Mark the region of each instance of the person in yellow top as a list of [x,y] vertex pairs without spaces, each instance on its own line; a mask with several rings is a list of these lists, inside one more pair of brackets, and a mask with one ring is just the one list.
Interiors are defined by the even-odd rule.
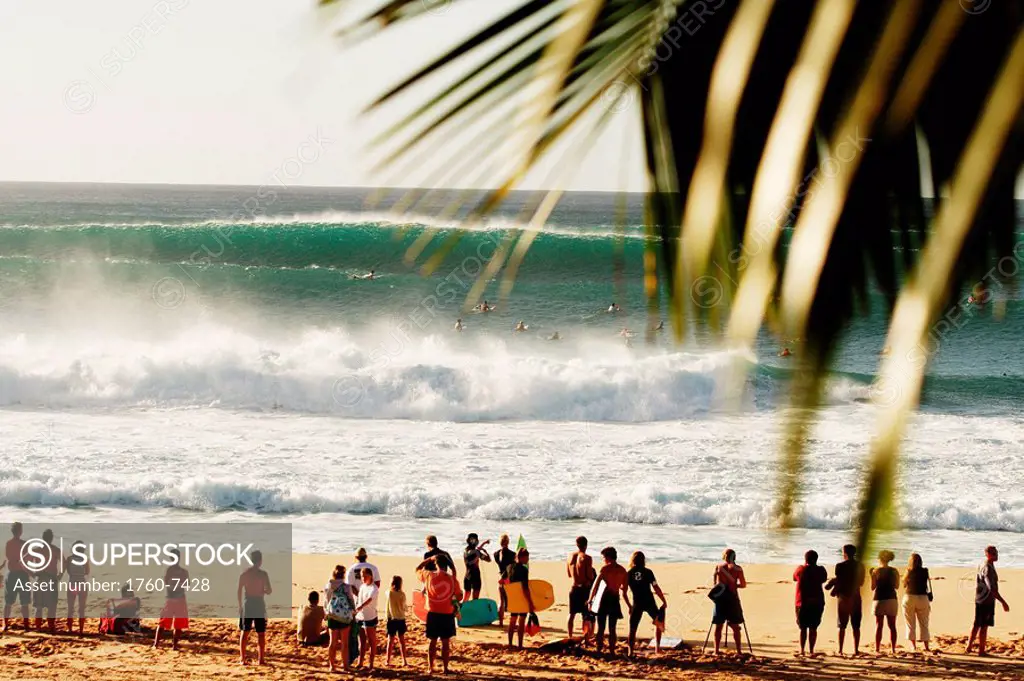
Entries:
[[391,588],[388,593],[386,609],[387,623],[387,634],[386,665],[390,666],[393,643],[397,640],[402,660],[402,667],[407,666],[406,655],[405,635],[407,630],[406,621],[406,596],[402,589],[403,581],[401,576],[396,575],[392,577]]

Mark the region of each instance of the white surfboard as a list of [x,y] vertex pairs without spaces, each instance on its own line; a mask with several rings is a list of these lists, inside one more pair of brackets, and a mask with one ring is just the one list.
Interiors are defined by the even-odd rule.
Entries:
[[599,584],[592,603],[591,610],[592,613],[596,614],[600,608],[601,602],[606,590],[607,583],[602,580]]

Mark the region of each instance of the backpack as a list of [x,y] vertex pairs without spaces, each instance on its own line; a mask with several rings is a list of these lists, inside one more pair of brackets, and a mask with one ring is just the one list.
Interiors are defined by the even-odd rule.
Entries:
[[327,603],[326,614],[329,619],[345,624],[350,624],[354,618],[354,605],[350,596],[347,584],[343,583],[333,590]]

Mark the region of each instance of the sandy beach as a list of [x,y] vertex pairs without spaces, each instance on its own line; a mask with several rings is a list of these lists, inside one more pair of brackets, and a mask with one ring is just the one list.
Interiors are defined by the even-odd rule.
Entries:
[[[527,651],[508,651],[503,634],[496,626],[460,630],[454,648],[453,673],[472,679],[528,678],[597,680],[607,678],[654,679],[708,677],[715,679],[789,679],[892,678],[945,679],[962,678],[1017,679],[1024,677],[1024,618],[1024,581],[1020,570],[1001,569],[1002,592],[1013,610],[997,615],[992,658],[985,660],[963,655],[973,613],[974,570],[965,568],[932,568],[935,597],[932,616],[934,656],[910,652],[901,615],[899,622],[900,649],[897,655],[876,656],[873,652],[873,622],[866,616],[862,630],[864,655],[856,659],[836,657],[835,602],[828,603],[819,639],[820,658],[797,659],[798,631],[794,622],[792,567],[779,565],[744,565],[750,584],[742,598],[754,655],[714,657],[700,652],[710,622],[711,604],[706,597],[712,564],[651,564],[670,603],[666,636],[682,638],[688,648],[654,654],[642,648],[638,659],[631,661],[558,645],[566,634],[567,586],[563,564],[533,562],[532,578],[549,580],[555,586],[556,604],[540,614],[542,634],[527,640]],[[268,630],[268,664],[262,668],[237,665],[237,628],[232,620],[196,620],[182,650],[152,650],[150,637],[118,639],[99,636],[92,621],[85,637],[14,632],[0,636],[0,678],[85,679],[328,678],[324,649],[301,649],[294,643],[294,621],[274,620]],[[302,604],[310,590],[320,590],[335,563],[352,564],[348,556],[304,555],[295,557],[291,586],[294,605]],[[383,678],[423,678],[426,670],[424,629],[409,613],[410,668],[377,669],[372,676]],[[404,575],[407,595],[414,587],[416,558],[372,557],[386,584],[394,573]],[[486,566],[484,596],[495,596],[497,575],[494,566]],[[646,620],[639,631],[642,638],[650,637],[652,629]],[[620,641],[625,639],[626,623],[619,622]]]

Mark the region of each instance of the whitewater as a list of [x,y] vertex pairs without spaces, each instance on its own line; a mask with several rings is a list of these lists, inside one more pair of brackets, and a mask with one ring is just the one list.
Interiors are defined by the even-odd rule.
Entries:
[[[36,521],[185,521],[271,519],[293,523],[296,550],[346,552],[361,544],[377,553],[416,554],[427,532],[456,547],[467,532],[524,534],[539,558],[561,558],[578,533],[627,551],[641,547],[658,560],[712,560],[729,543],[748,561],[791,562],[812,546],[829,554],[848,540],[876,414],[869,397],[884,328],[878,314],[853,327],[827,384],[826,403],[813,429],[796,529],[782,534],[774,511],[790,369],[767,333],[750,353],[723,351],[705,329],[681,347],[662,335],[646,344],[642,293],[636,283],[614,284],[618,248],[627,272],[636,273],[643,241],[635,224],[626,240],[608,222],[607,197],[583,195],[556,217],[555,233],[540,237],[512,296],[495,314],[466,314],[459,299],[423,306],[453,268],[425,278],[402,265],[403,247],[428,225],[391,219],[362,206],[366,192],[309,189],[281,198],[280,213],[249,220],[210,218],[213,207],[228,216],[246,188],[97,188],[0,185],[6,215],[0,217],[0,313],[0,509],[5,517]],[[897,493],[898,525],[882,538],[892,549],[927,551],[931,564],[968,565],[985,543],[999,543],[1006,563],[1024,560],[1024,496],[1021,492],[1024,368],[1012,352],[1022,327],[1013,317],[1017,297],[1008,293],[1010,313],[1002,325],[980,316],[943,342],[903,452]],[[515,224],[511,215],[478,231],[459,247],[472,254]],[[220,254],[197,263],[188,256],[203,244],[212,253],[219,233],[230,235]],[[622,301],[622,315],[604,312],[611,300]],[[528,333],[512,333],[519,318],[531,324]],[[619,333],[626,326],[639,333],[629,344]],[[351,278],[376,268],[373,282]],[[739,369],[746,378],[738,384],[725,380]]]

